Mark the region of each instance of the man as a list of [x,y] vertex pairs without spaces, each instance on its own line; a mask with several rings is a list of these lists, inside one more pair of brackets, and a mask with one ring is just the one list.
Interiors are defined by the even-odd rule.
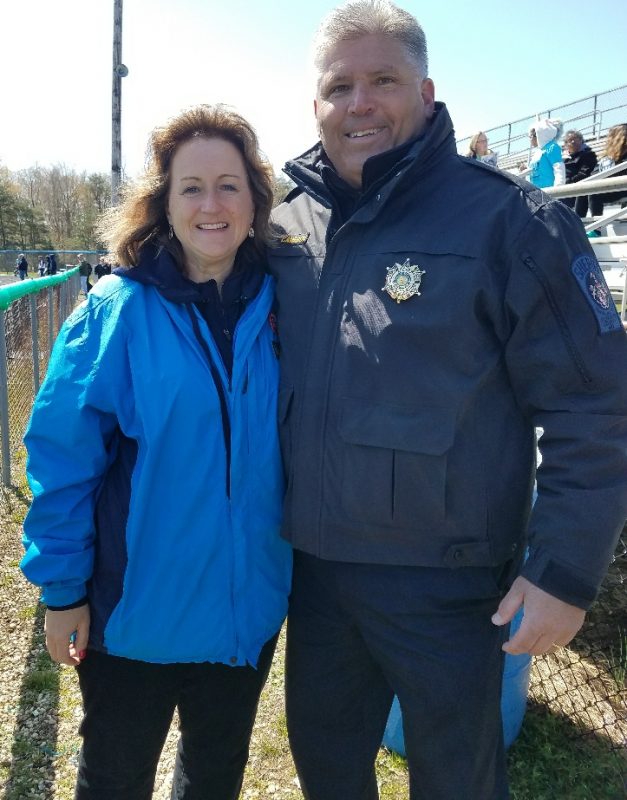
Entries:
[[79,254],[77,257],[77,261],[79,269],[79,274],[81,286],[81,291],[86,298],[86,296],[91,286],[89,282],[89,277],[92,272],[92,266],[85,258],[83,254]]
[[[285,168],[297,186],[275,213],[283,234],[269,257],[277,282],[278,329],[281,339],[280,427],[288,483],[283,530],[295,547],[295,572],[288,627],[286,698],[290,740],[304,794],[308,800],[370,800],[377,797],[374,764],[394,692],[402,707],[412,797],[433,800],[501,800],[508,796],[499,708],[503,652],[538,654],[568,643],[580,627],[607,568],[627,512],[627,339],[578,218],[560,202],[553,202],[525,182],[458,155],[448,110],[434,99],[422,29],[410,14],[385,1],[358,0],[333,11],[323,22],[315,42],[316,93],[314,107],[321,141]],[[535,427],[543,428],[537,502],[530,516],[535,467]],[[524,603],[524,619],[518,632],[508,641],[507,624]]]
[[107,261],[105,255],[99,257],[99,260],[94,269],[95,274],[98,280],[104,276],[111,273],[111,265]]
[[22,253],[17,256],[16,263],[15,273],[21,280],[25,280],[27,278],[28,270],[28,262],[24,254]]
[[[566,184],[575,183],[589,177],[597,166],[597,155],[584,141],[583,135],[578,130],[570,130],[565,133],[564,142],[568,155],[564,161]],[[588,211],[588,196],[584,195],[574,198],[563,198],[563,202],[575,211],[580,218],[585,218]]]

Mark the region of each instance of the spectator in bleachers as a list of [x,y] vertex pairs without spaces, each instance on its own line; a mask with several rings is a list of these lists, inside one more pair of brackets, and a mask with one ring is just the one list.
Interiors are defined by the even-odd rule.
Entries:
[[[582,133],[576,130],[568,130],[564,138],[564,144],[568,154],[564,161],[566,177],[566,184],[576,183],[590,176],[597,165],[597,155],[585,142]],[[573,208],[580,218],[585,218],[588,210],[588,195],[583,195],[577,197],[563,198],[563,202],[571,208]]]
[[[627,162],[627,124],[620,124],[610,128],[607,137],[604,153],[597,168],[600,173],[620,163]],[[589,195],[589,205],[592,216],[603,216],[605,204],[614,203],[627,204],[627,189],[599,194]]]
[[562,124],[560,120],[554,120],[545,118],[537,121],[534,126],[530,128],[529,135],[533,150],[530,157],[529,164],[531,171],[529,179],[532,184],[541,189],[565,184],[565,169],[561,149],[557,141],[562,131]]
[[489,149],[487,136],[484,132],[480,131],[473,136],[470,141],[467,156],[472,159],[479,160],[492,166],[497,167],[498,154]]

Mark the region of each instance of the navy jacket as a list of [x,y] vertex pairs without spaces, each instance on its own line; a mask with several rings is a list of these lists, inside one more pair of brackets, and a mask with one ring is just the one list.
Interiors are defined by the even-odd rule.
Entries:
[[[610,561],[627,512],[627,339],[579,219],[561,203],[552,201],[529,184],[457,154],[451,120],[440,102],[430,126],[380,180],[368,185],[350,219],[337,226],[320,144],[285,169],[298,186],[275,213],[284,235],[270,255],[271,270],[277,278],[278,323],[282,343],[280,409],[282,446],[288,481],[283,533],[297,548],[325,559],[454,568],[466,565],[498,565],[519,557],[528,541],[531,551],[522,574],[550,593],[585,609],[592,601]],[[422,275],[418,294],[397,303],[384,289],[388,268],[405,264]],[[543,429],[537,503],[531,513],[536,453],[536,429]]]

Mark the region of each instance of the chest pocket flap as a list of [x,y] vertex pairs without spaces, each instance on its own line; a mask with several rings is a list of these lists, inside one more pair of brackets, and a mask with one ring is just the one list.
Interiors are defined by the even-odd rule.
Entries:
[[340,422],[340,434],[345,441],[353,444],[434,455],[442,455],[450,448],[454,440],[456,413],[454,409],[444,407],[416,408],[393,406],[382,404],[367,404],[360,400],[344,398]]

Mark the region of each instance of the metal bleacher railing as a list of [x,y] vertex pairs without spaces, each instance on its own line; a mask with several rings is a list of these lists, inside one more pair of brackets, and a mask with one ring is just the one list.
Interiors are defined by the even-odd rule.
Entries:
[[60,327],[75,306],[80,290],[78,267],[56,275],[17,282],[0,288],[0,421],[1,485],[11,486],[11,462],[21,445],[34,397],[45,374],[53,344]]
[[[588,96],[551,109],[546,109],[525,117],[485,130],[490,148],[499,155],[499,168],[506,169],[517,166],[521,161],[526,163],[529,150],[528,130],[538,118],[550,117],[561,119],[565,131],[570,128],[578,130],[582,133],[588,145],[595,150],[601,149],[604,137],[611,126],[627,121],[627,84],[604,92]],[[467,151],[471,135],[457,140],[458,151],[464,155]]]

